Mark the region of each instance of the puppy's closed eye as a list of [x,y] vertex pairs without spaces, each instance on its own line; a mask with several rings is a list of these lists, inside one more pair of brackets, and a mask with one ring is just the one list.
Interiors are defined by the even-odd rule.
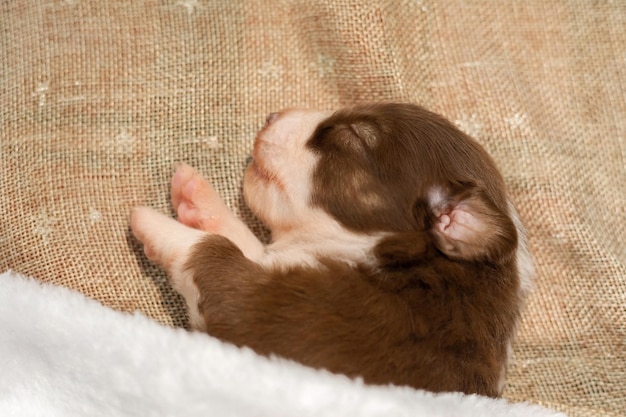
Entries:
[[331,150],[335,152],[337,158],[366,159],[368,150],[375,145],[375,138],[371,137],[371,132],[368,132],[356,124],[346,124],[344,125],[337,125],[321,126],[314,136],[314,140],[309,145],[317,152],[324,152]]

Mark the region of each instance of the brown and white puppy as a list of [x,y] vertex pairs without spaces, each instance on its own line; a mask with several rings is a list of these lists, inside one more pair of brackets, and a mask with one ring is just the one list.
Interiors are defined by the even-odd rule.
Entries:
[[188,166],[180,166],[172,181],[172,198],[179,222],[147,208],[134,209],[131,227],[150,258],[168,270],[174,286],[187,300],[192,327],[237,345],[250,347],[261,354],[276,354],[314,367],[365,379],[366,383],[406,385],[433,391],[458,391],[499,397],[503,390],[507,361],[523,302],[532,279],[532,266],[520,220],[506,194],[504,181],[491,158],[479,144],[441,117],[413,104],[374,104],[330,112],[291,110],[271,114],[255,141],[252,160],[245,174],[244,192],[248,205],[272,231],[272,243],[264,246],[243,223],[228,210],[215,191]]

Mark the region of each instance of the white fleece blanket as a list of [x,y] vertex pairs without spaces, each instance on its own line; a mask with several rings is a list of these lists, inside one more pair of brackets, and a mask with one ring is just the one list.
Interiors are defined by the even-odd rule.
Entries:
[[481,416],[557,417],[565,415],[534,405],[509,403],[503,400],[457,394],[433,394],[406,388],[365,386],[361,382],[304,367],[288,361],[258,356],[248,349],[239,349],[202,334],[164,327],[141,315],[117,312],[68,289],[43,284],[11,272],[0,274],[0,415],[5,416],[293,416]]

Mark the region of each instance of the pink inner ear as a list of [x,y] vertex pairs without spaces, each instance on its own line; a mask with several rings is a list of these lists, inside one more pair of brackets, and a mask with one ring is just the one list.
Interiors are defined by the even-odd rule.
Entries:
[[503,239],[507,225],[507,218],[490,204],[488,198],[475,187],[469,187],[461,192],[454,195],[442,189],[433,189],[429,194],[429,202],[433,220],[432,233],[438,248],[447,255],[454,258],[471,259],[479,258],[500,252],[499,246],[507,240]]
[[452,241],[469,243],[480,234],[486,232],[486,224],[473,214],[469,205],[459,203],[447,213],[441,213],[438,217],[438,221],[434,226],[437,231],[444,237]]

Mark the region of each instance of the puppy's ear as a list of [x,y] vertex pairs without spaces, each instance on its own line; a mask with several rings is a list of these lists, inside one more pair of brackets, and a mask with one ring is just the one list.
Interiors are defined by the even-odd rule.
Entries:
[[437,248],[452,259],[474,260],[503,261],[511,257],[514,253],[517,243],[517,233],[514,225],[509,215],[501,210],[495,205],[482,188],[472,183],[464,183],[446,188],[435,187],[430,190],[426,204],[422,201],[416,205],[416,216],[422,216],[425,228],[429,229]]

